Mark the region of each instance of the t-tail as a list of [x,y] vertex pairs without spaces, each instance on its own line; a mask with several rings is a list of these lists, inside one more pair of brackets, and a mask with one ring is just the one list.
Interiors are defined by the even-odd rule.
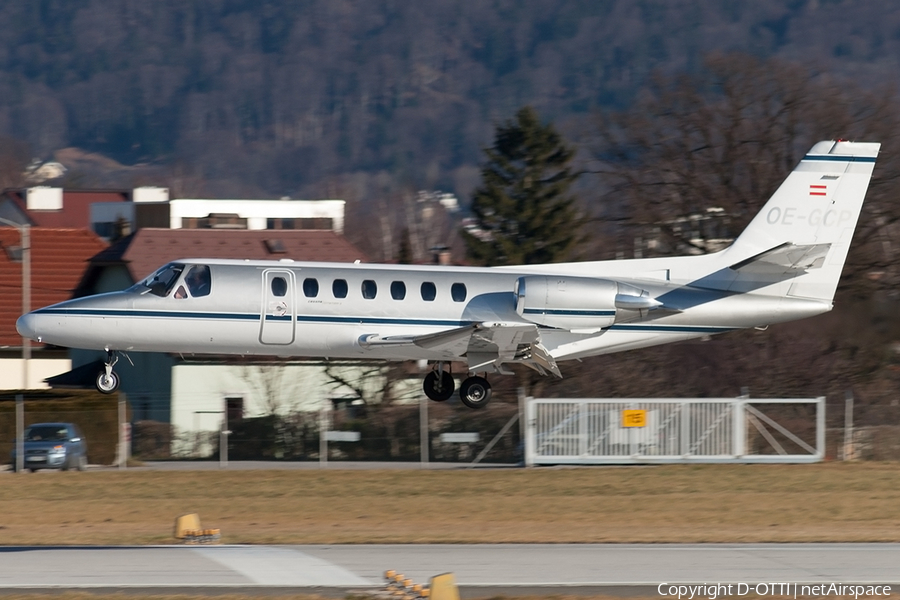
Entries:
[[814,145],[734,243],[721,255],[730,267],[708,277],[707,286],[737,292],[770,294],[832,302],[874,167],[880,144],[839,141],[823,141]]

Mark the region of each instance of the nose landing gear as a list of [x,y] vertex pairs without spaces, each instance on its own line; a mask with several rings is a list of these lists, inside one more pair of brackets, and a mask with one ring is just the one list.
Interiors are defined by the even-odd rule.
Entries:
[[98,373],[95,383],[97,390],[104,394],[111,394],[116,391],[120,383],[119,377],[112,369],[118,361],[118,357],[114,351],[108,349],[107,354],[107,360],[104,369]]

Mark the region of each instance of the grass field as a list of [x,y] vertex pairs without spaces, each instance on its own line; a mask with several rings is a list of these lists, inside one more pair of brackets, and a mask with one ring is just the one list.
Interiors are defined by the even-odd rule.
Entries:
[[900,541],[900,463],[829,464],[811,465],[704,465],[598,468],[438,471],[271,471],[210,472],[112,471],[78,473],[0,474],[0,544],[171,544],[174,519],[182,513],[198,512],[204,527],[220,528],[226,543],[415,543],[586,542],[701,542]]

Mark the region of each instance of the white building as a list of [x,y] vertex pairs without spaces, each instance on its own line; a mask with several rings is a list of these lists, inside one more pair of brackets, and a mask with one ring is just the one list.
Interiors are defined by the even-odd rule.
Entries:
[[286,198],[275,200],[247,199],[170,199],[168,189],[155,187],[134,188],[130,202],[92,204],[90,210],[91,227],[100,237],[112,238],[117,233],[127,232],[146,227],[177,229],[196,229],[200,228],[223,229],[275,230],[282,229],[326,229],[343,234],[345,201],[333,199],[321,200],[298,200]]

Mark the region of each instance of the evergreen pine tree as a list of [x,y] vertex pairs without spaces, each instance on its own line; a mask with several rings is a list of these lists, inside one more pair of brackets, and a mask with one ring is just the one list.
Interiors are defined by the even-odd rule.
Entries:
[[474,193],[472,209],[479,232],[473,234],[462,231],[468,257],[474,264],[487,265],[533,264],[555,262],[568,259],[579,240],[580,217],[575,207],[575,197],[569,193],[569,188],[578,176],[569,165],[576,151],[565,145],[561,137],[551,125],[542,125],[534,108],[526,106],[519,110],[514,119],[497,127],[493,146],[484,150],[487,160],[482,167],[482,184]]

